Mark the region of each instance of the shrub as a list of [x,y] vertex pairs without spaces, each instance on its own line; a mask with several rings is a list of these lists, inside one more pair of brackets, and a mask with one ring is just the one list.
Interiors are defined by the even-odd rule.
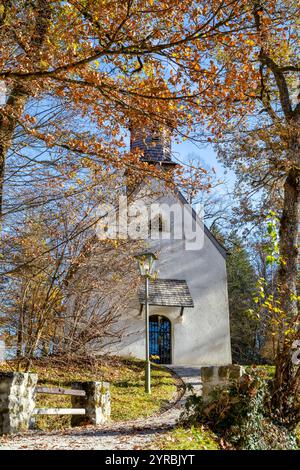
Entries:
[[188,398],[185,410],[181,418],[184,424],[195,425],[200,423],[209,425],[216,434],[238,449],[251,450],[278,450],[297,449],[296,439],[293,433],[285,427],[276,423],[272,418],[269,412],[269,382],[263,370],[244,375],[240,381],[234,383],[226,389],[216,389],[209,403],[204,403],[201,397],[192,395]]

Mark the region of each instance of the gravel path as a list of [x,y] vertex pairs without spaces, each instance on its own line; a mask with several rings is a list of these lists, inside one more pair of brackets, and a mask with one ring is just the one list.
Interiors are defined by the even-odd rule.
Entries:
[[[173,428],[182,411],[187,396],[191,393],[188,386],[183,395],[173,406],[161,414],[148,418],[130,421],[118,422],[112,422],[100,427],[90,426],[73,428],[62,431],[43,432],[39,431],[30,431],[21,435],[11,436],[0,440],[0,450],[56,450],[60,449],[89,450],[136,450],[140,449],[151,448],[151,444],[157,437],[162,435]],[[200,367],[178,366],[169,366],[169,368],[181,378],[185,385],[190,384],[196,393],[201,393],[200,374]]]

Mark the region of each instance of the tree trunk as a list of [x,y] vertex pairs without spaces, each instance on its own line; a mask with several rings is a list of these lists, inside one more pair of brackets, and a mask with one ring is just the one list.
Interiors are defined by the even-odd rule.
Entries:
[[299,252],[298,247],[298,238],[300,218],[300,168],[292,168],[288,175],[284,187],[284,204],[282,216],[280,222],[280,254],[284,261],[280,266],[278,274],[278,278],[282,293],[281,296],[281,304],[286,314],[290,317],[294,317],[298,314],[297,299],[290,296],[297,296],[297,283],[298,261]]
[[[6,104],[4,108],[0,108],[0,222],[3,217],[3,193],[5,165],[7,154],[11,146],[14,132],[17,125],[18,121],[22,114],[27,100],[30,96],[34,94],[34,89],[30,90],[30,83],[24,84],[16,82],[12,87]],[[31,8],[35,26],[26,51],[27,55],[34,67],[38,69],[41,58],[41,52],[51,22],[52,8],[51,2],[47,0],[36,0],[36,2],[29,2],[28,8]],[[7,10],[11,7],[11,2],[7,2],[6,6]]]
[[19,313],[18,329],[17,334],[17,340],[16,357],[19,358],[23,355],[24,334],[24,309],[22,308]]
[[17,84],[12,89],[6,104],[3,108],[0,108],[0,220],[2,220],[3,214],[3,193],[4,185],[5,165],[8,152],[12,144],[13,135],[19,119],[22,115],[26,102],[28,98],[28,94],[22,86]]
[[[284,320],[278,338],[273,399],[273,405],[279,412],[281,416],[290,421],[297,420],[295,413],[297,405],[297,397],[299,389],[299,366],[294,365],[292,361],[292,346],[293,340],[299,336],[299,327],[297,327],[297,320],[299,320],[297,297],[297,280],[299,256],[298,239],[300,219],[300,149],[299,140],[295,138],[291,144],[291,157],[294,164],[292,168],[288,172],[284,187],[284,197],[283,210],[280,222],[280,252],[283,262],[280,266],[278,274],[279,294],[280,305],[284,313]],[[294,333],[285,334],[288,329],[294,329]]]

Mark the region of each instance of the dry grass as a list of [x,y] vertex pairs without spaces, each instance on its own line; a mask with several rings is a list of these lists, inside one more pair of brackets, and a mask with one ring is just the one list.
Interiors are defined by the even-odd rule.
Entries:
[[217,437],[207,428],[203,426],[194,427],[188,428],[181,427],[179,426],[169,433],[162,438],[157,439],[155,443],[155,449],[164,450],[220,450],[220,448]]
[[[38,359],[33,361],[30,371],[39,375],[39,385],[56,386],[70,386],[71,381],[85,381],[94,380],[111,382],[111,390],[112,419],[116,421],[133,419],[150,416],[160,411],[170,401],[177,391],[176,380],[168,370],[156,365],[152,365],[152,395],[147,395],[144,391],[144,362],[136,359],[125,359],[114,357],[103,357],[94,361],[56,359],[52,358]],[[71,396],[37,394],[37,407],[71,407]],[[41,429],[59,429],[70,425],[70,416],[37,416],[36,425]],[[16,370],[16,364],[13,360],[0,367],[1,371]]]

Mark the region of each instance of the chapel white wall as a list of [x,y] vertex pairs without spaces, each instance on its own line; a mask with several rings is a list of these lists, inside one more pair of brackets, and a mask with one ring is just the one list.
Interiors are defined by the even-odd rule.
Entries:
[[[182,319],[180,315],[180,308],[150,306],[150,315],[158,314],[163,315],[170,319],[172,327],[172,363],[180,365],[225,365],[231,363],[231,354],[226,264],[225,259],[207,235],[204,235],[204,244],[200,250],[192,251],[185,250],[185,240],[149,240],[149,248],[153,250],[159,250],[159,259],[157,263],[160,278],[169,279],[182,279],[187,281],[194,303],[194,308],[185,308]],[[139,315],[139,304],[136,300],[129,312],[125,314],[122,323],[126,328],[126,332],[121,342],[109,348],[109,353],[125,356],[131,356],[141,358],[145,358],[145,323],[144,314]],[[167,191],[159,200],[171,204],[178,200],[176,196]],[[204,230],[199,225],[198,230]]]

